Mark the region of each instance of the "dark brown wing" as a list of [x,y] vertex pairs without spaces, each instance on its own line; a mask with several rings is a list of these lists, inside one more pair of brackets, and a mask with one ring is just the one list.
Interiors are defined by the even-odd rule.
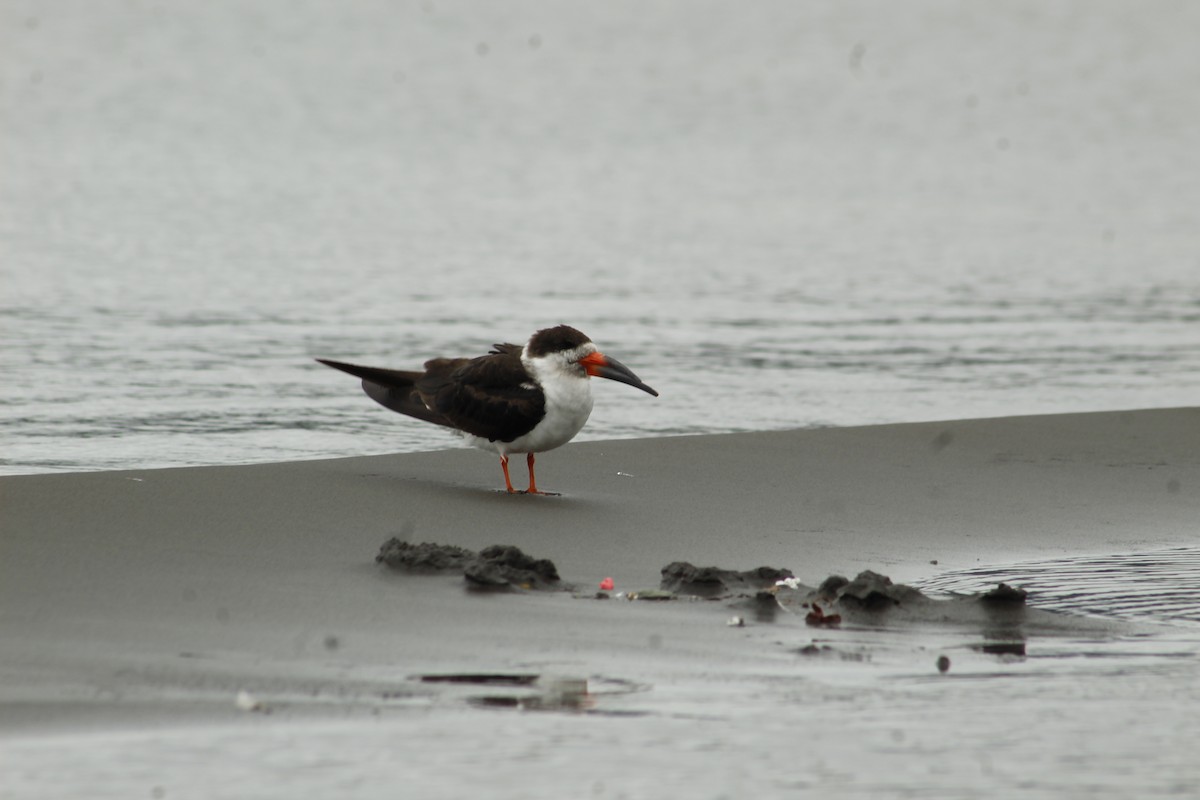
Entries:
[[472,359],[435,359],[425,363],[426,372],[416,383],[416,388],[425,403],[454,426],[468,433],[495,441],[509,442],[531,431],[545,415],[545,396],[520,362],[520,347],[497,345],[498,352]]
[[416,383],[426,373],[359,366],[346,363],[322,359],[316,359],[321,363],[362,379],[362,387],[365,393],[378,403],[394,411],[419,419],[452,428],[457,427],[443,416],[428,408],[416,388]]

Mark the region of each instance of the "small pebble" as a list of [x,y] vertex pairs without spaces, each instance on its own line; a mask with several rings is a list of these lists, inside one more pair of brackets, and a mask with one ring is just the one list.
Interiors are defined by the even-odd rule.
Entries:
[[235,704],[236,708],[241,711],[252,712],[263,710],[263,705],[249,692],[245,690],[241,690],[236,694]]
[[951,663],[949,657],[942,655],[937,658],[936,665],[940,673],[945,673],[950,669]]

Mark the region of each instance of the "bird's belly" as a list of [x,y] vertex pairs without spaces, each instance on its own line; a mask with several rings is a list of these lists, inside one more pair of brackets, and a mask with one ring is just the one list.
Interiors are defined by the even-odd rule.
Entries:
[[509,442],[493,441],[469,434],[464,434],[465,441],[475,447],[505,455],[513,453],[538,453],[554,449],[568,443],[586,424],[592,409],[591,395],[581,398],[573,398],[574,402],[565,404],[549,403],[544,417],[531,431]]

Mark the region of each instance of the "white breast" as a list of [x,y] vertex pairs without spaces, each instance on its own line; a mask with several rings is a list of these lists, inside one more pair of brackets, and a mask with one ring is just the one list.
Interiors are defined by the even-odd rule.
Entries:
[[565,369],[559,360],[531,359],[525,363],[540,384],[545,397],[545,416],[530,432],[510,442],[492,441],[468,434],[463,436],[472,446],[506,455],[514,453],[538,453],[557,448],[574,438],[587,422],[593,407],[589,378],[582,369]]

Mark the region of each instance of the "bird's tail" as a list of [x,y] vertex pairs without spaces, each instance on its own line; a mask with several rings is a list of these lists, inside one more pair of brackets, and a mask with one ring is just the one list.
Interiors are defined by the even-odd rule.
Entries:
[[323,359],[315,359],[320,363],[347,373],[383,387],[398,389],[408,389],[413,387],[416,381],[423,376],[423,372],[396,370],[361,366],[335,361]]
[[361,366],[324,359],[315,359],[320,363],[345,372],[361,379],[364,392],[379,404],[394,411],[419,419],[448,427],[455,427],[450,421],[426,405],[415,385],[416,381],[425,376],[424,372],[398,370]]

